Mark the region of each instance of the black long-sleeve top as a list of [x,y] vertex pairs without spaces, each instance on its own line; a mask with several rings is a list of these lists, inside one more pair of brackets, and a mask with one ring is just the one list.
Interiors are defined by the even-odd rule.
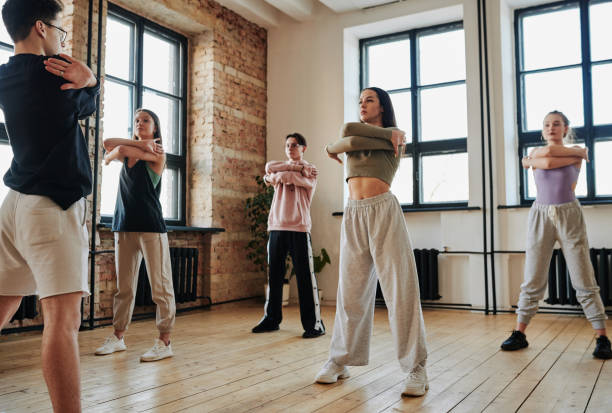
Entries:
[[90,194],[92,189],[92,173],[86,141],[78,121],[91,115],[96,110],[96,96],[99,92],[99,81],[95,87],[73,90],[61,91],[60,86],[67,81],[46,71],[43,63],[48,57],[30,54],[19,54],[14,56],[5,64],[0,66],[0,108],[4,111],[6,128],[13,153],[13,159],[9,169],[4,176],[4,182],[7,187],[24,194],[47,196],[64,209],[68,209],[73,203]]

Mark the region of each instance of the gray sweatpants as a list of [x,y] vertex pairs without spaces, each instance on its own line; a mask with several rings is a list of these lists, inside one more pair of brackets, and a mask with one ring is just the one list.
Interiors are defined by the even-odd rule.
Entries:
[[334,328],[330,348],[330,360],[339,365],[366,365],[369,360],[369,349],[375,301],[377,274],[387,306],[389,321],[400,366],[404,372],[409,372],[419,364],[424,365],[427,355],[424,324],[421,310],[418,279],[414,257],[400,204],[391,191],[377,196],[362,200],[349,200],[344,212],[341,232],[340,275]]
[[521,287],[517,311],[518,317],[518,322],[528,324],[537,311],[539,301],[543,298],[548,278],[548,272],[555,242],[559,240],[569,271],[572,285],[576,291],[576,296],[582,307],[587,319],[591,322],[594,329],[605,329],[605,310],[599,292],[599,288],[596,282],[590,257],[585,223],[580,203],[576,200],[572,202],[556,205],[533,204],[529,212],[524,281]]

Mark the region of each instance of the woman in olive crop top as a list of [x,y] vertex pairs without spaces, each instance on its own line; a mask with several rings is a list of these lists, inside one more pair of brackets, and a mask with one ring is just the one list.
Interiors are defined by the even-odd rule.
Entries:
[[349,201],[344,211],[341,231],[340,274],[335,322],[330,349],[329,359],[316,377],[318,383],[333,383],[350,375],[346,366],[366,365],[368,362],[377,277],[380,283],[386,303],[397,356],[402,369],[407,375],[402,395],[422,396],[428,387],[425,365],[427,355],[424,326],[420,303],[418,277],[409,237],[400,204],[389,189],[400,160],[400,152],[404,144],[405,134],[396,128],[394,112],[389,95],[379,88],[368,88],[362,91],[360,98],[360,123],[349,123],[343,126],[341,139],[326,148],[329,156],[342,164],[339,153],[346,153],[346,175],[349,191]]

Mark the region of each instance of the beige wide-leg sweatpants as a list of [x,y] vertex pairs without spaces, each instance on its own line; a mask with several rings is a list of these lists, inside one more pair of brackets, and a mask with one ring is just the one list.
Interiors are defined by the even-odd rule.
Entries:
[[166,233],[128,232],[115,232],[115,259],[118,290],[114,297],[113,312],[113,327],[119,331],[125,331],[130,323],[135,303],[135,299],[139,270],[143,255],[152,292],[152,299],[156,305],[156,325],[160,333],[167,333],[171,331],[175,321],[175,312],[176,312],[168,238]]
[[366,365],[369,360],[369,349],[374,311],[377,275],[384,296],[398,360],[403,371],[408,373],[418,365],[424,366],[427,356],[425,332],[420,302],[418,279],[414,257],[400,204],[391,191],[377,196],[362,200],[349,200],[344,212],[341,232],[340,273],[335,321],[330,349],[330,360],[339,365]]
[[548,272],[555,242],[559,240],[567,265],[572,285],[576,291],[576,298],[582,307],[587,319],[592,325],[594,329],[601,329],[605,328],[606,315],[590,258],[586,227],[580,203],[576,200],[572,202],[556,205],[545,205],[534,202],[529,212],[524,279],[519,297],[517,313],[519,322],[528,324],[538,309],[538,302],[543,298],[548,279]]

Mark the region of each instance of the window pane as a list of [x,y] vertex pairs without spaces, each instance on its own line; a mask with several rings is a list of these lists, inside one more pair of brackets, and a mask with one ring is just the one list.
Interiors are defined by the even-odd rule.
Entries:
[[412,157],[404,157],[400,160],[400,164],[391,186],[391,191],[398,199],[401,204],[413,204],[413,166]]
[[109,16],[107,20],[106,41],[106,46],[105,51],[106,55],[105,62],[105,70],[107,74],[126,80],[133,81],[133,71],[131,70],[133,62],[132,51],[134,49],[133,40],[133,36],[134,26],[124,21]]
[[163,173],[161,181],[162,187],[160,197],[160,202],[162,206],[164,219],[173,219],[177,220],[180,218],[178,212],[179,202],[178,198],[179,188],[179,171],[176,169],[166,168]]
[[406,139],[411,142],[412,138],[412,117],[411,92],[403,92],[401,93],[394,93],[390,95],[392,102],[398,128],[406,132]]
[[591,60],[595,61],[607,59],[612,59],[612,42],[609,41],[612,39],[612,26],[610,23],[612,20],[612,2],[604,2],[606,3],[592,4],[590,7],[589,18],[590,16],[590,34]]
[[419,85],[425,85],[466,79],[465,61],[465,51],[464,30],[456,30],[437,34],[420,36],[418,40],[419,42]]
[[452,202],[453,201],[467,201],[469,194],[468,165],[468,157],[467,153],[460,153],[458,154],[422,156],[422,183],[423,193],[422,197],[424,203]]
[[420,90],[420,111],[421,133],[420,137],[421,141],[427,141],[443,139],[459,138],[463,138],[467,136],[467,117],[466,88],[465,84],[427,89]]
[[524,75],[525,102],[525,123],[529,131],[541,130],[543,120],[547,113],[554,110],[562,111],[568,118],[573,127],[584,125],[582,85],[582,74],[579,68]]
[[368,78],[367,85],[381,88],[385,90],[390,90],[404,88],[408,88],[411,86],[410,67],[410,40],[406,39],[372,46],[368,46]]
[[179,96],[180,90],[179,78],[180,64],[180,52],[179,45],[145,31],[144,36],[143,77],[143,82],[145,86],[161,91]]
[[605,64],[603,65],[596,65],[592,67],[593,113],[593,120],[595,125],[602,124],[612,124],[612,64]]
[[11,164],[13,156],[11,147],[7,144],[0,144],[0,163],[1,167],[0,172],[0,204],[2,203],[8,192],[9,188],[5,186],[2,179],[4,175],[8,170]]
[[596,191],[596,195],[605,195],[609,196],[612,195],[612,162],[609,161],[612,159],[612,141],[606,141],[602,142],[596,142],[594,149],[595,154],[594,158]]
[[[13,44],[13,42],[9,35],[3,22],[1,18],[0,21],[0,41],[5,42],[3,43]],[[0,0],[0,10],[4,5],[6,1],[7,0]]]
[[574,8],[529,16],[522,18],[523,32],[522,44],[523,50],[523,70],[530,70],[581,63],[581,40],[579,8]]
[[[583,162],[575,189],[575,193],[577,197],[583,197],[587,196],[587,192],[586,171],[585,163]],[[527,170],[523,169],[524,173],[527,173],[527,192],[526,199],[535,199],[537,195],[537,190],[533,173],[531,169]],[[573,145],[577,145],[584,148],[586,144],[578,142],[570,144]],[[528,153],[537,146],[526,148],[525,154],[529,154]],[[538,146],[544,146],[543,144]]]
[[114,137],[131,138],[132,134],[133,101],[132,94],[133,92],[131,87],[122,85],[107,79],[104,86],[104,101],[103,106],[104,110],[103,129],[104,138]]
[[101,215],[112,216],[114,213],[116,198],[119,186],[119,176],[122,166],[122,162],[114,161],[109,164],[110,165],[103,166],[101,188],[100,211]]
[[166,152],[180,155],[179,128],[180,123],[179,118],[179,109],[180,105],[178,101],[164,97],[153,92],[145,91],[143,95],[143,108],[151,110],[159,116],[161,129],[163,145]]
[[0,48],[0,65],[3,64],[7,63],[10,57],[13,56],[14,52],[12,50],[8,50],[4,48]]

